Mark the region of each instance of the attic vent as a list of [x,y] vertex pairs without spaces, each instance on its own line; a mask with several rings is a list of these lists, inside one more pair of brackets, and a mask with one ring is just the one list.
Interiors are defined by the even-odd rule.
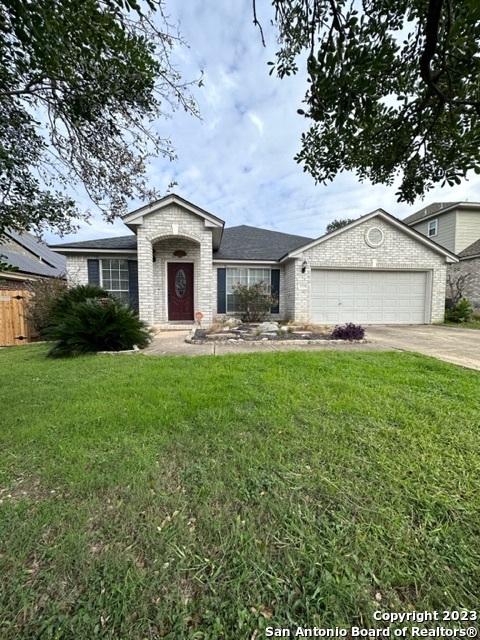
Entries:
[[384,241],[384,233],[380,228],[376,227],[372,227],[367,230],[365,236],[365,240],[366,244],[373,248],[376,248],[382,245]]

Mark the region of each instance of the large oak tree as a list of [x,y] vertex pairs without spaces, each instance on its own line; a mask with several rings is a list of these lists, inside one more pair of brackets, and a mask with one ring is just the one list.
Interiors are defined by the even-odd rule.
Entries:
[[78,210],[71,196],[73,184],[82,184],[92,200],[109,219],[125,211],[129,199],[136,196],[148,200],[155,196],[145,180],[146,159],[151,155],[173,157],[174,151],[169,141],[157,133],[153,123],[179,106],[193,113],[197,111],[188,83],[184,82],[171,63],[172,47],[184,43],[164,12],[163,0],[148,0],[142,7],[133,0],[1,0],[0,5],[0,234],[6,228],[40,230],[49,226],[62,233],[73,229],[72,221],[86,214]]
[[296,158],[318,182],[327,183],[343,170],[355,171],[360,179],[390,185],[400,175],[399,199],[410,203],[437,184],[458,185],[470,170],[480,171],[480,0],[280,0],[273,0],[279,32],[280,47],[272,68],[281,77],[298,72],[300,65],[305,64],[309,82],[302,113],[313,123],[302,137],[302,148]]

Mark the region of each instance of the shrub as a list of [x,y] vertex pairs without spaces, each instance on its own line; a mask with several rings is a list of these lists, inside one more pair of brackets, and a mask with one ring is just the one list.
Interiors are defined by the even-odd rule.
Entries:
[[237,307],[239,311],[242,322],[260,322],[264,320],[269,316],[271,307],[273,307],[277,304],[278,300],[277,296],[272,293],[271,286],[262,281],[251,285],[238,284],[233,287],[233,290],[237,299]]
[[29,283],[29,290],[33,294],[30,298],[27,307],[26,318],[29,324],[41,335],[53,324],[52,316],[54,303],[67,292],[67,283],[63,278],[55,278],[45,278]]
[[62,357],[73,356],[100,351],[116,351],[132,349],[134,345],[141,348],[146,346],[150,340],[150,336],[146,329],[145,323],[139,320],[133,309],[111,298],[101,300],[90,298],[85,301],[74,303],[66,310],[60,323],[50,328],[47,335],[51,339],[57,341],[54,347],[47,354],[52,357]]
[[339,325],[335,326],[331,334],[330,338],[335,339],[351,341],[356,340],[360,340],[364,339],[365,333],[365,328],[360,325],[356,325],[352,323],[348,323],[344,325]]
[[474,311],[470,303],[467,299],[463,298],[456,304],[450,308],[447,308],[445,312],[445,321],[449,322],[462,323],[471,321],[474,315]]
[[55,300],[52,306],[52,315],[51,319],[54,324],[59,324],[67,313],[69,313],[73,306],[78,303],[93,299],[107,299],[115,300],[114,296],[98,285],[87,284],[85,285],[78,285],[67,290]]

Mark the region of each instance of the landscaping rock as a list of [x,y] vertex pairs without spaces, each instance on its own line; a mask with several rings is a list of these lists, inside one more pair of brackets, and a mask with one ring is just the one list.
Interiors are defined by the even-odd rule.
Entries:
[[238,318],[234,318],[232,317],[225,321],[225,324],[227,328],[234,328],[238,327],[243,323]]
[[262,322],[258,327],[259,332],[263,334],[268,333],[276,332],[279,330],[279,326],[277,322]]

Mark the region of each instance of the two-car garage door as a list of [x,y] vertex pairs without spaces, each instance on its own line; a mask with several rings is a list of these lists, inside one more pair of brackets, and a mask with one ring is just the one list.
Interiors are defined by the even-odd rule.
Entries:
[[421,324],[426,322],[427,302],[427,272],[393,271],[360,271],[311,269],[311,317],[314,322],[330,324],[348,322],[376,324],[391,323]]

